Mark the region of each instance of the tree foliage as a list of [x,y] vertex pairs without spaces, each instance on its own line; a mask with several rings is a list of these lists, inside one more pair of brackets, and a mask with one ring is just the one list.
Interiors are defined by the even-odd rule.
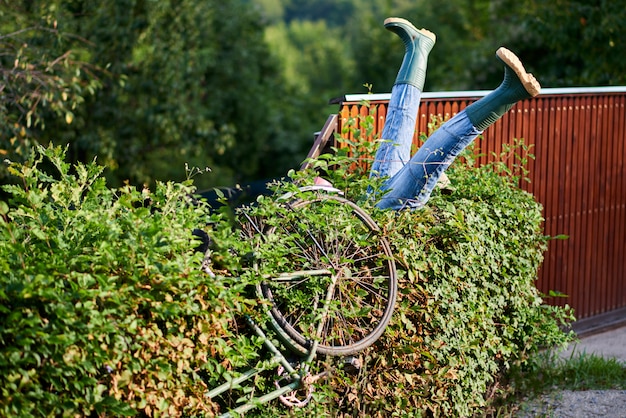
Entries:
[[[492,54],[502,44],[516,51],[545,87],[609,85],[625,84],[624,8],[618,2],[570,0],[552,2],[500,0],[456,0],[442,3],[395,0],[375,1],[357,0],[298,2],[291,0],[175,1],[116,0],[103,3],[66,0],[0,1],[0,123],[0,152],[4,158],[21,161],[36,143],[70,144],[69,153],[73,161],[89,161],[95,156],[108,167],[107,176],[113,185],[128,181],[137,185],[159,179],[185,179],[185,164],[190,167],[210,167],[215,175],[198,177],[198,186],[231,185],[239,181],[279,176],[300,163],[311,144],[312,135],[336,109],[327,105],[329,100],[347,93],[390,91],[404,51],[401,42],[381,26],[385,17],[400,16],[433,30],[439,38],[430,58],[425,88],[431,90],[491,89],[499,84],[502,70]],[[4,167],[0,175],[7,182]]]
[[626,84],[626,63],[622,58],[626,53],[626,28],[623,24],[626,14],[626,8],[619,2],[603,0],[590,1],[578,0],[563,0],[548,2],[528,0],[520,2],[521,10],[519,25],[522,29],[518,46],[523,55],[532,57],[532,62],[536,73],[545,84],[551,87],[564,87]]
[[[42,133],[44,128],[62,125],[66,127],[74,122],[76,114],[90,97],[101,88],[102,71],[90,63],[88,51],[89,46],[86,40],[63,32],[53,12],[54,7],[38,4],[1,1],[0,13],[0,156],[12,160],[25,160],[38,141],[44,141]],[[7,172],[4,166],[0,168],[0,181],[7,181]]]
[[[506,46],[518,53],[529,70],[535,73],[545,87],[612,85],[624,84],[624,64],[620,57],[626,54],[626,46],[623,25],[618,24],[625,18],[626,11],[619,2],[570,0],[544,2],[532,0],[518,1],[458,0],[446,2],[376,1],[351,0],[351,8],[343,1],[333,8],[327,2],[319,1],[305,7],[292,0],[272,1],[273,10],[278,10],[278,2],[283,4],[283,12],[277,14],[287,21],[302,20],[323,20],[331,27],[339,28],[345,48],[345,59],[354,62],[354,73],[343,87],[348,92],[359,92],[363,83],[371,84],[377,92],[389,92],[402,58],[403,45],[381,27],[385,17],[394,16],[405,17],[419,27],[425,27],[437,33],[437,43],[430,55],[426,91],[493,89],[500,82],[501,70],[493,57],[496,48]],[[320,74],[311,69],[309,77],[336,77],[336,74]],[[315,5],[326,12],[324,16],[311,10]],[[268,1],[257,1],[262,5]]]
[[[277,175],[293,165],[293,154],[305,154],[303,141],[294,140],[292,133],[301,117],[285,118],[292,106],[291,98],[282,87],[279,71],[263,40],[263,28],[257,14],[240,2],[148,2],[136,0],[119,0],[103,3],[56,0],[51,2],[13,2],[5,6],[5,14],[20,18],[5,24],[6,30],[14,35],[3,38],[7,46],[3,62],[12,64],[26,50],[36,62],[34,67],[24,60],[25,77],[11,76],[5,92],[15,92],[5,100],[5,119],[27,120],[23,104],[26,92],[37,88],[30,83],[38,70],[48,75],[41,82],[59,98],[41,107],[40,125],[27,126],[24,136],[39,142],[70,143],[70,156],[76,161],[87,161],[96,156],[111,169],[107,175],[116,185],[127,179],[135,185],[159,179],[184,179],[186,165],[203,167],[208,166],[218,175],[202,180],[206,186],[219,176],[227,184],[251,177]],[[86,67],[101,70],[85,81],[77,78],[77,70],[84,72]],[[19,29],[25,25],[38,23],[36,35]],[[66,61],[51,67],[47,65],[58,57],[67,57]],[[11,136],[3,136],[5,150],[11,149]],[[48,71],[58,68],[64,70],[55,80]],[[63,113],[61,118],[42,112],[48,109]],[[66,84],[81,92],[69,97]],[[26,49],[22,45],[36,45],[38,49]],[[18,136],[24,131],[19,127],[14,129]]]

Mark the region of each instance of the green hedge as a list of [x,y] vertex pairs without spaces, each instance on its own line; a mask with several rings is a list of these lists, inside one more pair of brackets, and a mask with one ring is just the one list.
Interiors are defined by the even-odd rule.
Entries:
[[[376,344],[362,354],[364,369],[356,376],[336,374],[335,379],[319,389],[315,404],[307,409],[297,411],[296,416],[408,416],[465,417],[479,415],[507,392],[507,371],[531,366],[536,354],[545,349],[565,345],[574,335],[564,330],[573,318],[571,308],[548,306],[534,284],[549,238],[542,234],[542,208],[532,195],[517,187],[525,174],[525,164],[532,156],[522,140],[506,147],[493,164],[474,167],[475,150],[470,149],[447,171],[455,189],[444,193],[437,189],[426,207],[412,212],[378,211],[363,199],[359,204],[367,207],[384,229],[395,251],[400,274],[398,299],[393,319],[386,332]],[[342,189],[354,200],[362,199],[366,187],[373,182],[367,179],[366,167],[353,165],[355,160],[371,154],[374,144],[358,139],[362,154],[347,155],[346,150],[338,150],[338,155],[321,157],[315,164],[323,170],[332,166],[328,173],[334,185]],[[281,412],[271,408],[259,412],[260,416]],[[295,178],[305,182],[307,175],[294,174]]]
[[152,191],[130,188],[108,189],[101,175],[103,168],[93,164],[70,167],[63,162],[64,151],[58,148],[39,149],[38,157],[25,164],[11,164],[9,169],[23,184],[3,187],[13,196],[8,205],[0,201],[0,416],[43,416],[130,415],[138,413],[166,416],[214,412],[217,407],[204,397],[208,380],[256,355],[257,349],[247,337],[234,335],[233,317],[251,302],[240,291],[245,284],[224,278],[214,281],[200,271],[201,255],[195,252],[191,231],[208,223],[206,206],[188,199],[192,189],[189,184],[161,183]]
[[426,209],[414,213],[404,212],[398,215],[380,214],[379,223],[386,225],[401,268],[400,294],[393,323],[378,344],[367,355],[367,373],[354,381],[353,399],[346,412],[356,411],[367,416],[471,416],[481,411],[495,396],[505,374],[512,366],[521,367],[543,348],[564,344],[570,337],[561,330],[572,317],[569,309],[547,306],[534,284],[548,240],[542,233],[541,207],[532,196],[516,187],[516,179],[498,172],[493,166],[474,168],[458,165],[449,172],[456,191],[449,196],[436,192]]
[[[241,370],[264,359],[259,341],[237,322],[242,313],[254,312],[255,301],[246,290],[255,279],[244,267],[250,250],[226,212],[208,215],[208,207],[188,197],[194,192],[191,182],[158,184],[155,190],[107,189],[100,166],[91,164],[70,167],[63,162],[63,149],[39,148],[39,156],[25,165],[13,164],[9,168],[22,182],[22,186],[4,186],[13,199],[0,205],[0,415],[144,415],[155,416],[213,415],[219,408],[202,394],[222,380],[225,372]],[[362,353],[364,367],[358,375],[335,374],[318,386],[314,401],[308,408],[286,411],[276,402],[256,410],[255,415],[340,416],[470,416],[481,412],[496,394],[509,368],[523,366],[536,352],[569,340],[561,328],[572,316],[568,309],[545,305],[534,283],[547,241],[541,230],[541,207],[531,196],[517,187],[518,178],[503,164],[475,168],[469,155],[449,171],[456,190],[449,195],[436,191],[425,209],[413,212],[375,211],[367,201],[360,201],[387,231],[396,253],[400,274],[400,294],[391,325],[376,345]],[[353,160],[340,151],[334,157],[322,156],[315,164],[322,169],[331,164],[330,179],[356,201],[373,182],[354,170]],[[193,251],[197,243],[189,231],[207,223],[216,244],[213,253],[217,277],[213,279],[200,272],[201,255]],[[268,386],[271,375],[255,378],[257,394]],[[256,209],[271,214],[272,199],[260,199]],[[290,173],[296,183],[310,181],[311,173]],[[313,367],[326,367],[323,359]]]

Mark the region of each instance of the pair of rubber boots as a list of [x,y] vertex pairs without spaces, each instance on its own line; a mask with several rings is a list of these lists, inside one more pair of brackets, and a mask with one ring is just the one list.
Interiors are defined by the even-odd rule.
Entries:
[[[540,85],[532,74],[527,73],[518,57],[512,52],[502,46],[496,52],[496,58],[504,64],[504,78],[500,86],[484,97],[465,108],[468,117],[476,129],[482,131],[495,122],[513,106],[517,101],[538,95],[540,91]],[[400,18],[387,18],[384,23],[385,28],[397,34],[405,45],[405,55],[394,84],[410,84],[423,91],[429,54],[436,42],[435,34],[425,29],[417,29],[407,20]]]

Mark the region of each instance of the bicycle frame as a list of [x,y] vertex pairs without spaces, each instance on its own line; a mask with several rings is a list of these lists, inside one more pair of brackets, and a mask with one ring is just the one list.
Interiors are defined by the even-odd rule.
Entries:
[[309,366],[314,358],[316,353],[317,343],[314,344],[306,359],[302,362],[303,366],[299,371],[295,369],[285,356],[267,337],[261,327],[257,324],[248,316],[245,317],[246,321],[248,325],[258,336],[262,338],[264,346],[268,349],[273,356],[271,360],[267,366],[263,368],[252,368],[244,372],[240,376],[213,389],[206,394],[211,399],[215,398],[232,388],[250,379],[259,373],[281,365],[290,377],[292,377],[294,381],[260,397],[251,399],[247,402],[232,410],[220,415],[220,418],[225,418],[232,417],[232,414],[241,414],[254,408],[260,405],[282,397],[288,393],[310,384],[322,377],[327,373],[322,373],[312,377],[309,372]]
[[[319,238],[320,230],[310,231],[307,225],[301,235],[306,237],[307,243],[327,260],[319,266],[296,263],[292,271],[263,275],[262,279],[276,283],[284,283],[295,282],[303,278],[319,276],[326,276],[330,279],[324,292],[314,295],[314,306],[321,302],[320,310],[317,310],[315,328],[311,334],[293,329],[285,331],[285,325],[291,327],[280,311],[277,315],[274,295],[262,286],[265,282],[257,284],[257,295],[268,300],[273,307],[266,311],[268,329],[273,331],[281,342],[283,351],[269,340],[262,328],[249,316],[244,317],[248,326],[260,337],[263,344],[270,352],[272,358],[259,366],[248,369],[237,377],[207,392],[206,396],[213,399],[232,389],[241,387],[240,385],[262,372],[278,367],[279,380],[275,381],[276,389],[259,397],[250,396],[243,404],[219,416],[224,418],[242,414],[256,407],[279,398],[287,406],[304,406],[312,397],[312,383],[326,376],[328,372],[311,375],[310,368],[317,354],[343,357],[345,365],[350,365],[357,370],[361,367],[358,361],[352,355],[373,343],[384,330],[390,318],[396,295],[397,279],[393,263],[389,266],[388,279],[388,287],[384,288],[388,293],[377,293],[375,287],[368,282],[360,283],[361,278],[374,280],[377,276],[372,274],[368,265],[357,264],[357,269],[365,269],[366,274],[359,278],[360,289],[364,288],[381,301],[383,314],[373,322],[368,320],[367,324],[374,323],[376,328],[365,328],[369,333],[355,344],[352,340],[349,345],[330,345],[324,341],[326,319],[331,317],[331,307],[336,305],[337,290],[341,285],[341,280],[347,278],[352,279],[351,264],[347,267],[329,262],[334,255],[335,246],[328,246]],[[341,197],[334,196],[326,199],[296,200],[295,208],[320,202],[331,202],[336,205],[346,205],[350,219],[356,219],[368,235],[372,231],[379,231],[373,220],[354,204]],[[384,251],[364,254],[359,249],[357,260],[376,260],[381,256],[385,261],[390,254],[388,246],[384,240]],[[342,195],[341,191],[331,187],[317,185],[301,188],[300,191],[317,191],[333,195]],[[242,213],[248,224],[256,234],[263,234],[263,228],[245,212]],[[282,351],[300,356],[299,367],[292,365]],[[289,394],[305,388],[304,402]],[[288,193],[278,198],[288,202],[298,197],[295,193]],[[205,259],[202,269],[211,275],[210,263]],[[286,377],[291,380],[283,386],[278,381]],[[293,230],[286,227],[285,231],[289,233]],[[294,248],[309,248],[304,246]]]

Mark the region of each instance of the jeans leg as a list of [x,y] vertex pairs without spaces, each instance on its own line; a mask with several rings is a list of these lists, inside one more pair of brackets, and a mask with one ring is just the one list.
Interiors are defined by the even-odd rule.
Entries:
[[466,146],[470,144],[481,132],[476,129],[469,120],[465,111],[461,111],[435,131],[419,149],[409,162],[393,176],[387,179],[383,185],[383,191],[388,190],[390,191],[375,205],[383,210],[388,208],[399,210],[407,208],[412,209],[422,208],[428,200],[440,176]]
[[411,151],[412,141],[416,125],[416,118],[420,102],[421,92],[417,87],[409,84],[397,84],[393,86],[387,114],[380,141],[371,170],[370,177],[392,177],[411,159]]

